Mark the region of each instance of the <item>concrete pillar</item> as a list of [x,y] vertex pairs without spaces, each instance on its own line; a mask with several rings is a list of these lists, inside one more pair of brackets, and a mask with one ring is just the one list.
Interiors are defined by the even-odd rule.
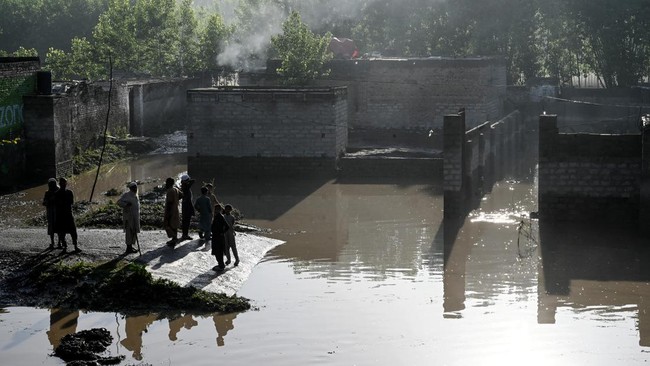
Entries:
[[132,85],[129,91],[129,112],[130,134],[133,136],[144,136],[145,129],[144,122],[144,108],[143,85]]
[[557,115],[540,115],[538,127],[539,135],[538,150],[538,207],[539,213],[542,218],[546,216],[545,214],[548,197],[546,193],[547,187],[547,177],[545,174],[549,156],[551,156],[554,150],[554,142],[558,134],[557,121]]
[[453,217],[458,216],[464,213],[464,190],[465,186],[464,182],[464,178],[467,174],[467,169],[465,160],[465,117],[463,113],[444,116],[443,125],[443,150],[444,154],[443,165],[444,187],[444,217]]
[[650,155],[650,126],[643,126],[642,137],[642,165],[640,189],[639,226],[644,235],[650,235]]

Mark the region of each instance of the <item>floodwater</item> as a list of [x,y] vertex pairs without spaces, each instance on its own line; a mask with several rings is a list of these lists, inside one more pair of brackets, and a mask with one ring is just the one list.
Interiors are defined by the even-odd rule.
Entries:
[[[267,254],[238,294],[252,299],[258,311],[221,315],[191,315],[168,319],[158,313],[136,316],[55,309],[9,308],[0,314],[0,352],[2,365],[59,365],[63,362],[49,355],[65,333],[103,326],[112,332],[115,340],[109,351],[126,356],[125,364],[149,363],[155,365],[213,365],[219,363],[238,365],[538,365],[640,365],[650,360],[650,287],[649,255],[633,232],[601,228],[541,224],[526,217],[536,209],[535,169],[523,168],[521,173],[498,182],[476,210],[460,220],[443,220],[441,187],[405,181],[369,184],[362,182],[339,182],[328,180],[282,181],[217,181],[215,192],[221,200],[241,208],[247,222],[271,229],[270,236],[287,241]],[[162,176],[180,173],[171,167]]]

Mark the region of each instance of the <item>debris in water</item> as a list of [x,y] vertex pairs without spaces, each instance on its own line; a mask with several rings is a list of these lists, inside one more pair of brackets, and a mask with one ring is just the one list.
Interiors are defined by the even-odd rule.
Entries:
[[106,365],[119,364],[126,356],[112,356],[108,357],[100,356],[113,342],[113,338],[108,330],[104,328],[93,328],[95,329],[85,330],[72,334],[67,335],[62,338],[61,343],[55,350],[55,355],[65,361],[69,365]]

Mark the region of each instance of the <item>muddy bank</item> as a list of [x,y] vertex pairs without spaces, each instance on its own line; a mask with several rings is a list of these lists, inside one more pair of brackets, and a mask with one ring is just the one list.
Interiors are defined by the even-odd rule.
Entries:
[[153,277],[146,269],[144,265],[130,262],[121,258],[94,263],[84,261],[72,256],[65,259],[45,253],[33,255],[14,252],[4,252],[0,262],[2,277],[0,281],[1,306],[11,306],[56,307],[81,309],[96,311],[129,313],[148,312],[174,313],[187,312],[203,313],[244,311],[250,309],[249,300],[241,297],[208,292],[192,287],[182,287],[171,281]]

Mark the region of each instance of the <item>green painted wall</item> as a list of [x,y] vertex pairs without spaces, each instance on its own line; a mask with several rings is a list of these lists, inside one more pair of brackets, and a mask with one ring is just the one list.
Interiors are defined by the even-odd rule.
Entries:
[[16,76],[0,77],[0,139],[9,139],[17,137],[21,135],[24,121],[23,114],[23,103],[22,99],[23,95],[35,93],[36,87],[36,75],[33,74],[29,75],[22,75]]

